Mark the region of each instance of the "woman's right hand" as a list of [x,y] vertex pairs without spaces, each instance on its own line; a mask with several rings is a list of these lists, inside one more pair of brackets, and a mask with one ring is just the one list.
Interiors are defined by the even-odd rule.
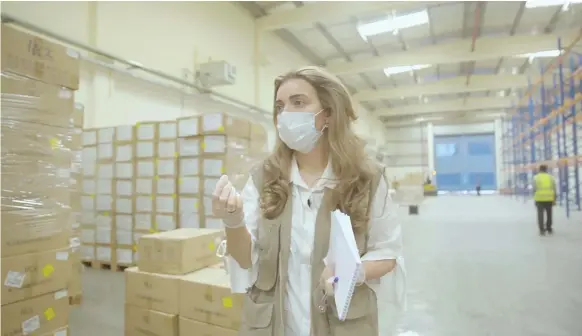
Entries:
[[222,220],[226,227],[231,228],[235,228],[243,226],[244,212],[243,214],[242,200],[240,194],[236,190],[226,175],[222,175],[217,183],[212,196],[212,200],[213,214]]

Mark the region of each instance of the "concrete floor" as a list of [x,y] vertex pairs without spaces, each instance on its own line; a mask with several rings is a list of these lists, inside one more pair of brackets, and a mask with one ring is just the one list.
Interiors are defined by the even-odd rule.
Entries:
[[[538,237],[533,204],[500,196],[443,196],[427,199],[421,208],[419,216],[401,216],[404,225],[408,276],[408,310],[400,321],[397,335],[405,336],[582,336],[582,213],[576,213],[567,221],[564,209],[556,208],[554,237]],[[70,324],[73,336],[123,336],[124,274],[108,271],[87,269],[84,278],[84,294],[82,306],[73,311]]]

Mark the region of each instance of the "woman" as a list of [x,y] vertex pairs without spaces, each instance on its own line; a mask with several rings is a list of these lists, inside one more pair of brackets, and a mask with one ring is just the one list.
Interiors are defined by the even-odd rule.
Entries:
[[[213,210],[215,215],[223,219],[226,232],[232,288],[234,292],[246,292],[243,321],[239,336],[287,336],[328,335],[341,336],[355,333],[359,336],[379,336],[377,301],[386,275],[395,269],[402,247],[400,225],[393,220],[394,210],[388,195],[388,186],[381,167],[370,160],[364,150],[364,143],[353,132],[351,126],[357,118],[348,91],[338,78],[317,67],[306,67],[278,78],[275,83],[275,102],[274,121],[277,126],[278,139],[274,151],[251,175],[240,196],[225,175],[219,180],[213,195]],[[338,209],[349,215],[364,266],[345,321],[339,321],[332,299],[325,301],[324,290],[331,295],[333,290],[327,281],[333,274],[333,265],[325,265],[324,260],[328,251],[331,212]],[[325,309],[320,309],[321,302],[326,303]]]

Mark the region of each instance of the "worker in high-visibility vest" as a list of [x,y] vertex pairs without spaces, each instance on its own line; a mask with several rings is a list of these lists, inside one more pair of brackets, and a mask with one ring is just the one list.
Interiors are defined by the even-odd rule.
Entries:
[[[549,235],[553,233],[552,224],[552,208],[555,204],[557,194],[556,189],[556,185],[554,177],[548,173],[548,167],[545,165],[540,165],[538,174],[534,175],[534,199],[537,210],[538,224],[540,232],[540,235],[545,235],[546,231]],[[544,226],[544,211],[547,217]]]

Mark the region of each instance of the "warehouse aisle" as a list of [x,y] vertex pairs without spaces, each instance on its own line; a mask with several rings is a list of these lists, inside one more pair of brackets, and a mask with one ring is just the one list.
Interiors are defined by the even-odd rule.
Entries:
[[[565,336],[579,335],[582,328],[582,322],[579,318],[582,304],[582,214],[566,223],[563,209],[558,209],[556,216],[555,235],[551,237],[538,237],[532,205],[499,196],[474,197],[470,196],[445,196],[426,200],[419,216],[403,216],[408,274],[408,311],[403,318],[399,333],[403,336],[479,336],[483,335],[532,336],[540,335]],[[123,336],[123,320],[124,282],[122,273],[87,269],[84,275],[83,307],[74,309],[71,319],[71,335],[96,336]]]
[[409,336],[479,336],[484,335],[521,336],[571,336],[580,335],[582,328],[580,313],[582,307],[582,214],[578,213],[569,221],[565,221],[565,211],[560,208],[556,209],[555,224],[555,235],[551,237],[538,237],[534,205],[501,196],[444,196],[426,201],[418,218],[404,216],[406,257],[408,272],[408,310],[402,322],[401,334]]

